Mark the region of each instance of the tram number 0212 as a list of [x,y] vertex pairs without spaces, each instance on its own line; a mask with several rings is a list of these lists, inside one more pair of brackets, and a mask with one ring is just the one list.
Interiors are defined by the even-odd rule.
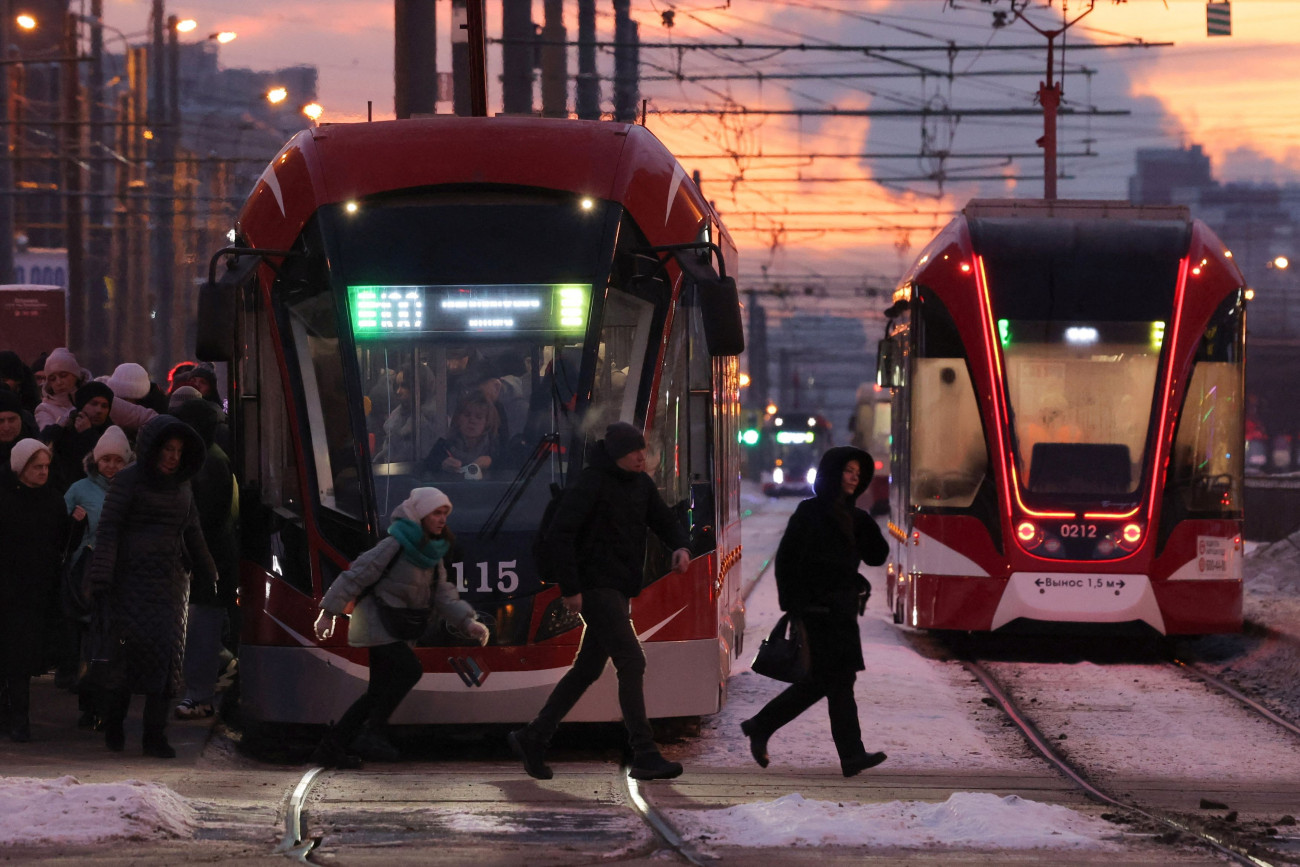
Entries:
[[1060,525],[1059,535],[1063,538],[1096,538],[1097,534],[1097,526],[1093,524],[1068,523]]
[[[480,593],[489,593],[495,591],[505,594],[514,593],[519,587],[519,575],[514,571],[518,560],[511,561],[500,561],[496,563],[495,583],[490,575],[489,562],[479,562],[473,565],[477,572],[477,586],[472,589]],[[467,585],[466,564],[461,561],[453,564],[455,574],[457,590],[462,593],[469,592],[471,588]]]

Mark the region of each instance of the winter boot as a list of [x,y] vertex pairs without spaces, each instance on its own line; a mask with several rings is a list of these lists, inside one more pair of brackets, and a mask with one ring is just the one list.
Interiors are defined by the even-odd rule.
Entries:
[[516,758],[523,762],[525,770],[531,778],[546,780],[553,778],[553,771],[545,762],[545,754],[547,746],[529,727],[525,727],[508,733],[507,740],[512,752]]
[[359,756],[349,753],[339,741],[336,728],[332,725],[312,754],[309,760],[312,764],[321,766],[325,768],[350,769],[360,769],[363,765],[363,761]]
[[769,758],[767,750],[767,746],[770,734],[761,731],[753,718],[740,722],[741,731],[749,738],[751,755],[760,767],[765,768],[769,765]]
[[629,776],[638,780],[670,779],[680,776],[683,772],[683,767],[680,763],[668,761],[657,750],[652,752],[636,754],[628,772]]
[[884,752],[878,752],[868,753],[864,751],[841,762],[843,777],[853,777],[862,771],[881,764],[887,757]]
[[380,727],[367,725],[352,742],[348,751],[358,756],[365,761],[390,762],[400,761],[401,753],[388,739]]
[[143,735],[143,755],[156,758],[169,759],[177,757],[176,751],[169,743],[163,729],[150,727]]

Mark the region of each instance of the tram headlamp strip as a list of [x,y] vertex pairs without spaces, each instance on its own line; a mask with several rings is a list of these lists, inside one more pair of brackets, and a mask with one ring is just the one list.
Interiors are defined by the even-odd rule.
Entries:
[[1196,838],[1238,863],[1254,867],[1275,867],[1272,863],[1250,853],[1242,847],[1168,816],[1151,812],[1135,805],[1118,800],[1097,788],[1052,748],[1043,736],[1023,714],[988,671],[976,660],[962,658],[962,664],[985,688],[1035,749],[1049,762],[1094,800],[1140,816]]

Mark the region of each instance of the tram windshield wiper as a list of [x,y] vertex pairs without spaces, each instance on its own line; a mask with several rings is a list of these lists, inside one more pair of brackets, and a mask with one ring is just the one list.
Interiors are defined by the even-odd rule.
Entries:
[[494,507],[478,533],[484,540],[494,538],[525,491],[553,451],[557,450],[561,435],[557,432],[543,434],[501,498]]

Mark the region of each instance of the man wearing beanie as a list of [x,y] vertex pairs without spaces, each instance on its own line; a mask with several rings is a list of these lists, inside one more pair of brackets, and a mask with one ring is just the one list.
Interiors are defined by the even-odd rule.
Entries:
[[509,744],[532,778],[551,779],[552,769],[544,763],[545,752],[559,724],[612,659],[617,673],[619,702],[634,758],[629,773],[634,779],[668,779],[682,774],[682,765],[666,760],[657,749],[646,711],[643,686],[645,657],[630,617],[630,599],[641,591],[648,528],[673,550],[672,565],[676,572],[685,572],[689,564],[688,537],[646,473],[646,442],[640,430],[624,421],[609,425],[575,484],[565,490],[541,544],[547,569],[557,578],[565,608],[582,617],[585,628],[575,663],[553,690],[544,707],[528,725],[508,735]]
[[0,387],[0,484],[13,480],[13,476],[9,463],[12,448],[23,438],[35,438],[37,434],[34,423],[23,407],[22,401],[18,394],[4,387]]
[[112,390],[105,383],[90,381],[76,390],[73,399],[74,408],[65,425],[46,428],[42,434],[50,442],[53,454],[52,483],[61,491],[66,491],[70,485],[86,476],[84,459],[94,448],[105,431],[111,424],[109,417],[114,398]]

